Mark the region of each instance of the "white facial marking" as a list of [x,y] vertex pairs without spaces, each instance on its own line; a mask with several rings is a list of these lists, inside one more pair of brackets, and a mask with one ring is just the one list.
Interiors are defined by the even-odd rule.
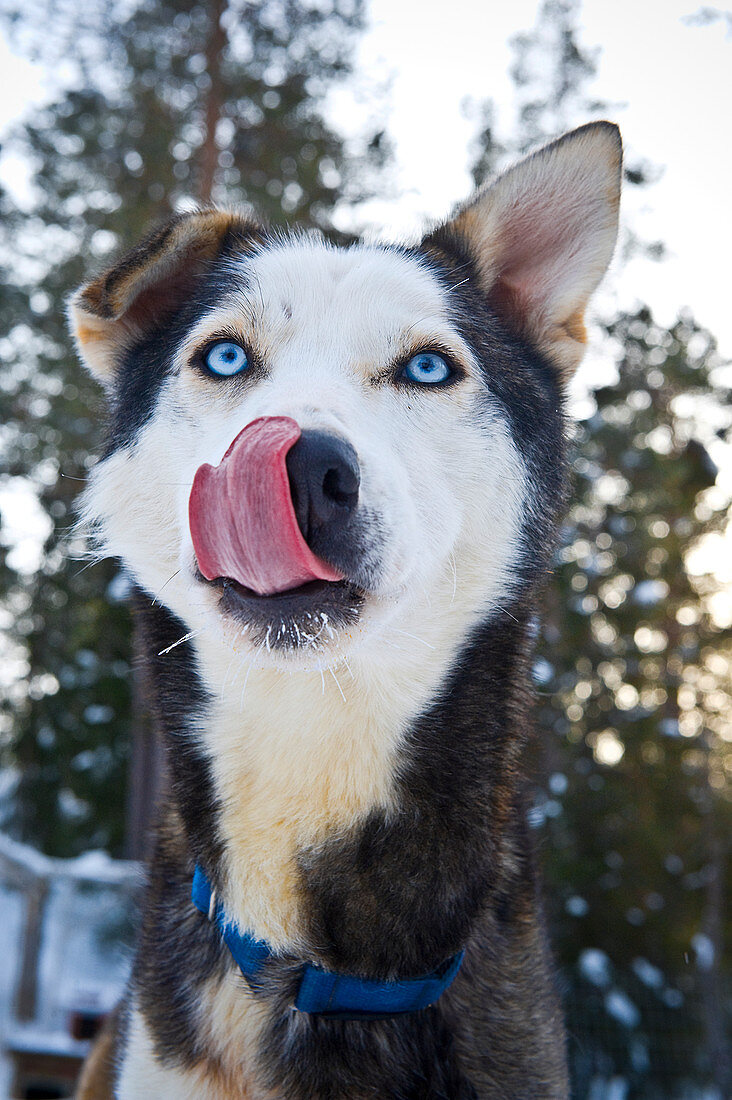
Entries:
[[[195,580],[195,560],[187,519],[188,496],[196,469],[204,462],[216,465],[241,429],[259,416],[291,416],[305,429],[333,431],[355,447],[361,470],[360,506],[376,521],[368,598],[351,639],[317,622],[317,665],[328,665],[374,639],[398,619],[417,627],[443,588],[450,593],[450,616],[462,606],[479,619],[506,595],[517,544],[526,477],[505,419],[482,391],[480,416],[475,401],[482,388],[471,354],[449,318],[447,293],[429,269],[410,256],[377,248],[334,249],[314,240],[302,240],[270,247],[232,267],[241,284],[189,332],[178,355],[177,372],[162,386],[155,412],[132,446],[118,451],[96,468],[86,500],[88,514],[98,520],[108,550],[124,560],[139,583],[169,606],[189,628],[217,638],[232,652],[247,653],[246,630],[224,619],[218,609],[219,593]],[[191,353],[213,335],[234,329],[265,363],[265,375],[239,385],[204,376],[190,362]],[[426,347],[447,348],[466,371],[466,378],[445,389],[394,384],[383,373],[403,356]],[[269,663],[314,664],[308,645],[286,656],[269,645]]]

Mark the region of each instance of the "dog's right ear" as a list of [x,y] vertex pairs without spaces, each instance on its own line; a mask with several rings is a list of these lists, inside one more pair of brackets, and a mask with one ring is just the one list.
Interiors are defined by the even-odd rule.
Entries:
[[243,252],[261,240],[261,227],[237,213],[208,208],[177,216],[152,233],[102,274],[76,291],[69,301],[69,324],[83,362],[106,388],[111,388],[120,354],[130,343],[170,316],[196,293],[196,281],[228,248]]
[[525,158],[480,191],[447,223],[427,236],[422,245],[469,258],[480,290],[506,324],[528,339],[552,363],[562,380],[567,381],[580,361],[585,344],[584,311],[610,260],[617,234],[622,158],[622,147],[618,127],[605,121],[582,126]]

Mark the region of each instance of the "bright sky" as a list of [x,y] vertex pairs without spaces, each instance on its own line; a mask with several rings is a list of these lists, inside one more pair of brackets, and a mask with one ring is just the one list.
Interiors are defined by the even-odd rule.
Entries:
[[[616,290],[624,306],[638,298],[650,302],[663,322],[671,322],[680,305],[690,305],[699,321],[715,332],[726,355],[732,355],[732,314],[727,271],[732,244],[728,211],[732,162],[728,108],[732,86],[732,34],[726,34],[725,20],[703,27],[685,25],[682,19],[698,10],[702,0],[585,0],[581,17],[583,45],[602,48],[597,79],[591,91],[603,100],[622,105],[611,113],[622,129],[628,150],[664,169],[660,182],[627,198],[626,214],[643,238],[665,240],[671,256],[663,265],[639,261],[624,271]],[[396,233],[417,226],[422,216],[439,217],[470,191],[467,161],[472,128],[460,109],[465,97],[496,100],[499,128],[508,137],[512,120],[511,37],[534,26],[539,0],[514,0],[510,3],[470,0],[370,0],[372,28],[362,44],[358,62],[366,73],[391,77],[387,126],[396,146],[401,200],[370,204],[369,213],[375,225],[384,225]]]

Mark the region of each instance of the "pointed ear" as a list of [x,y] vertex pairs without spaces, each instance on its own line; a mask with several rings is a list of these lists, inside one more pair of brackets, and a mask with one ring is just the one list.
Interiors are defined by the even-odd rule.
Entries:
[[83,363],[108,388],[112,386],[120,353],[129,343],[172,316],[196,291],[197,279],[228,249],[244,251],[261,238],[261,228],[241,215],[221,210],[208,209],[177,216],[152,233],[105,272],[80,288],[70,298],[68,310],[69,324]]
[[449,250],[451,245],[471,257],[490,305],[505,321],[533,343],[552,362],[566,381],[580,363],[586,338],[583,315],[587,304],[610,262],[616,240],[622,164],[622,145],[618,127],[609,122],[596,122],[573,131],[521,161],[467,202],[451,221],[428,236],[423,244]]

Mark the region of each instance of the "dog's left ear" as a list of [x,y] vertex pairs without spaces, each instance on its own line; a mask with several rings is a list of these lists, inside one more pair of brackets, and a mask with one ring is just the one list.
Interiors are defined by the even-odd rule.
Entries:
[[610,262],[616,241],[622,164],[622,145],[618,127],[609,122],[596,122],[573,131],[522,160],[460,208],[452,220],[429,235],[422,246],[470,255],[490,305],[507,323],[534,344],[553,364],[566,381],[580,363],[586,338],[584,316],[586,305]]

